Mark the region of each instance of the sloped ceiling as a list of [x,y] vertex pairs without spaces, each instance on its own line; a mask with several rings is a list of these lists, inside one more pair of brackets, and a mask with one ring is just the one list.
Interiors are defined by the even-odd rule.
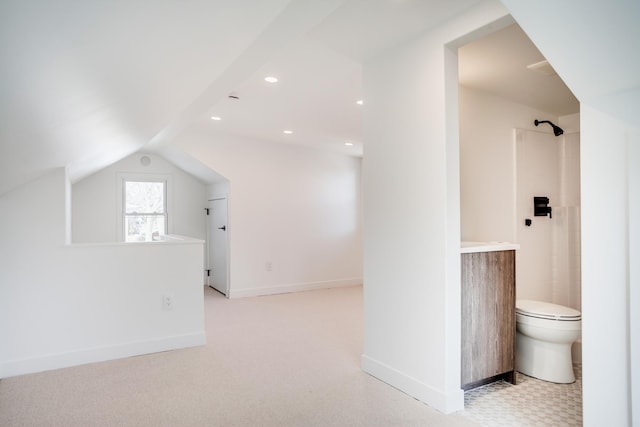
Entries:
[[530,65],[542,62],[546,59],[516,23],[463,46],[459,50],[459,81],[461,85],[483,91],[521,104],[530,106],[556,116],[562,116],[580,112],[579,102],[557,74],[550,75],[528,69]]
[[[359,139],[359,119],[355,102],[359,92],[360,61],[377,52],[405,40],[473,5],[479,0],[320,0],[233,0],[147,1],[117,2],[105,0],[11,0],[0,3],[0,194],[57,167],[66,167],[73,182],[146,146],[155,150],[171,141],[180,131],[216,110],[228,117],[215,132],[227,132],[291,143],[317,144],[336,143],[342,150],[344,139]],[[258,80],[264,72],[281,73],[280,96],[268,98],[256,96]],[[242,113],[225,104],[231,91],[241,91]],[[296,126],[295,136],[282,141],[282,126],[284,126]]]
[[534,2],[526,0],[502,0],[518,23],[553,66],[579,100],[592,106],[635,127],[640,127],[640,2],[635,0],[586,1],[582,0],[541,0]]
[[0,8],[0,60],[2,64],[0,80],[0,121],[0,194],[50,168],[68,166],[72,178],[77,178],[116,161],[140,148],[180,113],[250,45],[288,5],[286,0],[188,1],[135,1],[129,2],[65,0],[2,1]]
[[[361,155],[360,107],[354,102],[362,97],[360,78],[362,63],[380,52],[405,41],[475,5],[480,0],[189,0],[115,2],[108,0],[8,0],[0,4],[0,195],[56,167],[66,167],[73,182],[143,148],[165,154],[175,152],[168,144],[190,126],[206,127],[212,138],[225,134],[331,149],[352,155]],[[547,7],[522,0],[504,0],[524,29],[581,101],[594,99],[619,113],[637,117],[638,91],[638,3],[621,0],[602,6],[575,1],[562,2],[562,8],[550,0],[543,0]],[[598,32],[598,16],[617,20]],[[274,74],[281,80],[270,87],[263,77]],[[632,108],[620,112],[620,99]],[[232,91],[240,96],[238,102],[227,98]],[[294,130],[292,135],[283,135],[285,129]],[[211,114],[223,119],[214,123]]]

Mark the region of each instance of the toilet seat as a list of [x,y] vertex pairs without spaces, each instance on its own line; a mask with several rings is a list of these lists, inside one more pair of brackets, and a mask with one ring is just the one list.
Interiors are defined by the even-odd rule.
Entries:
[[546,302],[530,300],[518,300],[516,303],[516,313],[525,316],[529,317],[559,321],[577,321],[581,320],[581,315],[580,311],[560,305]]

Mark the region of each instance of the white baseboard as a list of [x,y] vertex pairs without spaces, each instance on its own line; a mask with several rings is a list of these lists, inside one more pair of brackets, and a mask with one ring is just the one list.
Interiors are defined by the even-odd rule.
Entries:
[[464,393],[460,388],[450,394],[446,394],[381,362],[362,354],[361,363],[362,370],[401,391],[423,402],[437,410],[446,414],[452,413],[464,409]]
[[111,360],[183,348],[206,345],[206,336],[204,331],[194,333],[148,340],[121,344],[110,346],[90,348],[81,350],[26,359],[6,361],[0,361],[0,378],[2,378],[76,366],[84,364]]
[[241,289],[235,290],[230,288],[228,298],[238,298],[271,295],[321,289],[323,289],[354,286],[363,284],[362,276],[358,278],[354,278],[314,282],[271,286],[251,288]]

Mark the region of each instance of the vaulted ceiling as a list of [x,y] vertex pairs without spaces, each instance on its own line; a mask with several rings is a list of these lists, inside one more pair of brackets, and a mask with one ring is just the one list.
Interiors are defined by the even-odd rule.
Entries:
[[[0,194],[53,168],[66,166],[73,182],[144,147],[165,144],[185,128],[213,113],[224,117],[213,132],[234,133],[271,140],[307,144],[333,144],[343,150],[345,140],[360,140],[358,111],[355,102],[360,96],[360,62],[377,52],[405,40],[475,4],[479,0],[322,0],[216,0],[115,2],[107,0],[11,0],[0,3],[0,121]],[[281,81],[274,87],[264,87],[262,79],[264,73],[277,74]],[[231,104],[227,95],[236,91],[241,99]],[[295,131],[287,140],[281,132],[287,126]]]
[[[362,64],[382,51],[403,42],[475,5],[481,0],[189,0],[141,1],[124,2],[101,0],[7,0],[0,4],[0,195],[39,176],[51,168],[66,167],[73,182],[141,149],[167,149],[176,136],[193,125],[206,129],[213,137],[223,134],[329,149],[352,155],[362,154],[360,119],[362,107],[355,102],[363,97],[361,85]],[[277,84],[263,81],[267,74],[279,78]],[[479,77],[465,76],[469,85]],[[468,69],[483,70],[479,62]]]

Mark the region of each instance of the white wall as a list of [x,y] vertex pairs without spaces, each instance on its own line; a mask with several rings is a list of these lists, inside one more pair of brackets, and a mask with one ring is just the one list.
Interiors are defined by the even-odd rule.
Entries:
[[515,214],[515,148],[513,132],[515,128],[541,131],[534,124],[535,119],[557,121],[557,117],[525,105],[512,102],[472,89],[460,87],[460,152],[461,232],[462,240],[473,241],[516,241],[516,227],[520,220]]
[[[91,362],[203,344],[205,340],[202,285],[202,241],[179,244],[152,243],[144,244],[65,245],[68,183],[63,169],[57,169],[35,181],[12,191],[0,198],[0,256],[3,266],[0,273],[0,377],[10,376]],[[162,294],[173,295],[175,307],[170,311],[162,311]]]
[[207,187],[207,200],[214,196],[228,195],[230,191],[230,186],[228,181],[226,182],[216,183],[212,184]]
[[364,64],[364,135],[365,145],[363,167],[364,188],[365,262],[364,276],[365,320],[364,352],[362,366],[364,370],[444,412],[456,411],[463,408],[463,394],[460,388],[460,355],[459,184],[457,70],[455,55],[444,46],[492,22],[498,26],[510,23],[506,21],[494,22],[506,16],[505,10],[496,2],[484,2],[461,16],[413,41]]
[[[206,185],[158,155],[142,153],[136,153],[72,185],[72,239],[75,243],[98,242],[118,242],[118,219],[122,214],[118,208],[118,173],[145,174],[165,174],[171,177],[172,194],[168,201],[169,233],[205,239],[206,235],[204,210],[206,203]],[[142,156],[148,156],[152,161],[147,167],[139,163]]]
[[629,276],[629,314],[630,336],[630,352],[629,356],[631,389],[632,425],[640,427],[640,363],[637,363],[640,359],[640,263],[636,261],[640,259],[640,224],[632,219],[640,218],[640,129],[628,129],[629,143],[628,162],[629,184],[629,212],[628,216],[629,236],[628,242]]
[[554,223],[553,235],[553,268],[554,274],[553,293],[552,302],[581,310],[581,201],[580,178],[580,132],[569,133],[566,129],[565,134],[560,137],[557,142],[560,155],[560,198],[558,206],[554,208]]
[[[582,130],[581,162],[582,166],[582,210],[583,334],[583,361],[584,371],[583,408],[586,425],[630,425],[632,417],[630,390],[634,396],[638,391],[636,382],[632,391],[631,374],[638,368],[638,359],[632,360],[630,356],[631,345],[638,342],[638,329],[631,327],[630,319],[638,314],[638,301],[629,299],[632,289],[635,293],[638,288],[638,277],[631,275],[631,265],[638,263],[631,258],[637,248],[637,234],[631,234],[631,223],[637,219],[630,217],[632,206],[637,209],[638,197],[638,187],[637,173],[632,174],[640,165],[637,153],[638,138],[632,141],[627,125],[589,106],[583,105],[581,122]],[[635,405],[633,415],[637,426],[639,408]]]
[[[556,273],[555,269],[556,253],[554,242],[555,231],[565,216],[560,207],[560,164],[559,147],[560,139],[549,132],[518,130],[516,132],[516,157],[515,161],[516,175],[515,181],[516,209],[514,218],[516,223],[515,241],[521,245],[516,256],[516,298],[555,302],[553,296]],[[549,198],[553,216],[534,216],[533,196],[545,196]],[[526,217],[533,223],[528,227],[524,222]]]
[[[230,297],[258,295],[326,287],[362,284],[362,245],[360,189],[360,158],[353,157],[289,145],[227,137],[212,137],[195,129],[190,133],[179,137],[176,143],[181,149],[229,179],[228,198],[230,257]],[[211,194],[227,191],[226,185],[208,189]],[[272,263],[271,272],[266,269],[266,262]]]

